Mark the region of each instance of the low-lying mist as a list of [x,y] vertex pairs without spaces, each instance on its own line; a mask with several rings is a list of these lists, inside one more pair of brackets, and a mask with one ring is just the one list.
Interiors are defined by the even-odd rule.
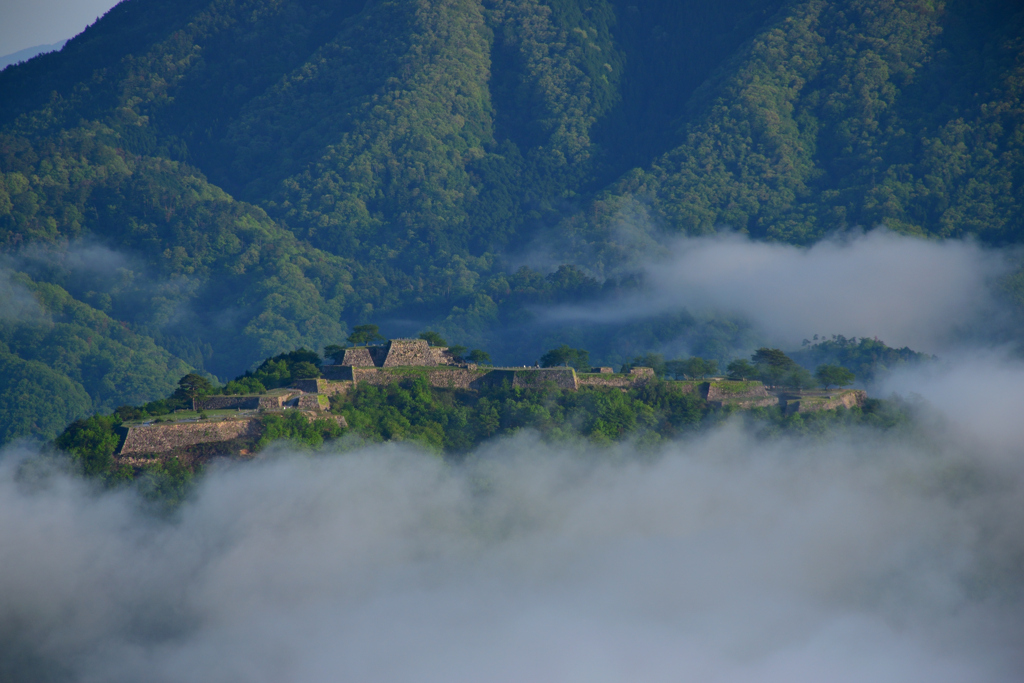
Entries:
[[932,353],[942,352],[968,338],[983,337],[1007,321],[993,283],[1011,270],[1015,251],[986,248],[970,240],[931,241],[879,229],[825,239],[808,247],[756,241],[735,232],[703,237],[661,237],[664,247],[633,264],[645,284],[643,292],[585,306],[560,306],[542,311],[542,319],[551,322],[624,323],[682,310],[735,315],[754,324],[769,342],[793,348],[814,334],[879,337],[891,346],[907,346]]
[[997,435],[979,440],[957,423],[923,408],[920,428],[890,433],[863,431],[832,438],[756,440],[736,424],[650,452],[625,444],[610,449],[543,443],[530,433],[486,445],[459,467],[399,444],[362,446],[343,453],[297,454],[281,449],[252,462],[213,465],[191,498],[170,520],[144,514],[130,491],[100,493],[64,475],[27,479],[16,474],[26,453],[9,449],[0,468],[0,681],[150,681],[787,681],[959,682],[1018,681],[1024,668],[1024,485],[1020,446]]

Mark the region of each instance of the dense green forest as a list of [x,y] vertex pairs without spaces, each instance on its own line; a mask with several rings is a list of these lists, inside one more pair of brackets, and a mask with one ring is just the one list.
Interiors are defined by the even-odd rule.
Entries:
[[[0,71],[0,443],[22,436],[52,437],[74,418],[162,397],[187,370],[233,378],[275,353],[341,343],[353,326],[373,321],[392,337],[432,327],[457,344],[488,350],[498,363],[534,357],[561,343],[588,349],[596,363],[620,364],[670,343],[722,363],[763,343],[744,320],[682,312],[624,326],[542,322],[537,306],[594,301],[640,286],[622,224],[655,225],[662,234],[704,234],[729,227],[762,239],[807,245],[837,230],[883,224],[898,232],[935,238],[971,236],[990,246],[1024,241],[1024,10],[1014,1],[774,0],[238,0],[125,0],[61,50]],[[523,266],[525,252],[542,244],[551,268]],[[836,362],[851,349],[813,350]]]

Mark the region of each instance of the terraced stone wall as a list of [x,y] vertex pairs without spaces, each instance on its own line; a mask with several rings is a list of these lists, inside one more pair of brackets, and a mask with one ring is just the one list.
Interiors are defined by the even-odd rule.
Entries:
[[197,409],[202,410],[257,410],[260,406],[260,396],[212,396],[201,400],[197,401]]
[[292,397],[290,395],[279,395],[275,396],[263,396],[259,397],[259,409],[264,410],[278,410],[282,409],[285,402]]
[[437,365],[436,357],[426,340],[418,339],[398,339],[390,341],[385,359],[381,366],[386,367],[415,366],[432,366]]
[[619,373],[605,372],[608,368],[599,368],[600,372],[578,375],[578,386],[628,388],[651,380],[655,378],[653,369],[649,368],[638,367],[625,374]]
[[331,381],[353,381],[353,370],[352,366],[340,365],[330,365],[321,367],[321,375],[323,379]]
[[574,369],[569,367],[553,368],[496,369],[489,372],[482,379],[487,385],[494,386],[507,382],[514,388],[526,388],[539,389],[549,382],[554,383],[557,388],[576,391],[580,386]]
[[120,455],[147,454],[157,454],[203,444],[225,442],[243,438],[258,438],[261,432],[261,424],[258,418],[245,419],[216,422],[204,422],[141,426],[130,427],[124,443],[120,451]]
[[867,393],[862,390],[848,390],[823,396],[809,396],[787,401],[785,407],[786,414],[814,412],[837,409],[843,407],[848,409],[864,405],[867,399]]
[[358,347],[356,348],[350,348],[345,350],[341,363],[342,366],[355,366],[372,367],[376,365],[370,352],[370,348],[366,347]]
[[[440,388],[461,389],[479,388],[481,380],[487,373],[466,368],[440,367],[422,373],[432,387]],[[417,375],[407,374],[381,368],[353,368],[353,384],[365,383],[375,386],[386,386]]]
[[701,396],[710,401],[721,401],[742,398],[746,399],[761,398],[767,398],[771,396],[764,385],[760,382],[756,381],[735,382],[731,381],[723,382],[706,382],[701,385]]

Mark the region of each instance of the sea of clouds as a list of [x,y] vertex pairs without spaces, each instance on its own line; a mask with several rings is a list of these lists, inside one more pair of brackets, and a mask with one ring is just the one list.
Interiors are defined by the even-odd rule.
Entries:
[[[962,329],[1002,315],[991,281],[1008,271],[1008,256],[967,242],[925,242],[877,232],[805,248],[757,244],[735,235],[682,241],[648,266],[646,295],[609,308],[561,309],[561,315],[634,315],[699,306],[737,311],[783,337],[792,329],[882,336],[888,343],[946,350],[941,362],[897,369],[875,391],[899,393],[917,407],[914,425],[887,432],[864,429],[827,437],[757,439],[737,422],[657,448],[545,443],[529,432],[486,444],[457,466],[407,445],[352,445],[309,455],[280,447],[250,462],[214,462],[187,501],[170,517],[148,513],[133,490],[104,491],[56,469],[41,476],[38,454],[26,446],[9,447],[0,456],[0,681],[113,681],[378,681],[455,682],[782,681],[976,683],[1020,681],[1024,665],[1024,420],[1018,419],[1024,364],[1008,347],[967,341]],[[21,292],[13,281],[0,280],[2,291]]]
[[[8,448],[0,465],[0,679],[15,681],[675,681],[1018,682],[1024,667],[1024,475],[1018,426],[1007,420],[972,425],[975,413],[940,408],[962,384],[954,374],[896,378],[932,397],[921,404],[920,427],[888,434],[867,430],[829,439],[756,439],[737,424],[645,452],[625,443],[609,450],[579,444],[547,445],[528,433],[486,445],[459,467],[401,444],[375,445],[315,455],[276,450],[253,462],[216,464],[171,519],[144,513],[132,491],[102,492],[63,474],[26,478],[17,474],[29,452]],[[1022,372],[993,359],[976,372]],[[993,408],[1003,395],[980,398]]]

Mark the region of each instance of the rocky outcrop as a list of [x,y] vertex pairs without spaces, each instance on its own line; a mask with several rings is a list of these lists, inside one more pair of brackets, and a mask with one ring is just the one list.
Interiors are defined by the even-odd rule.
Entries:
[[250,418],[215,422],[202,422],[136,426],[130,427],[120,451],[120,455],[158,454],[204,444],[226,442],[238,439],[251,439],[258,438],[261,432],[261,424],[259,418]]

